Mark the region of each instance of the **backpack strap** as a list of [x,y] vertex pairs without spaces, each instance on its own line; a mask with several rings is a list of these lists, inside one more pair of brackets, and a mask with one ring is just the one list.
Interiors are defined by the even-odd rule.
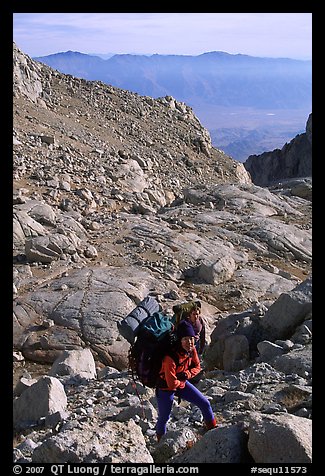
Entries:
[[[171,357],[174,361],[177,367],[179,363],[178,355],[177,355],[176,351],[171,349],[164,355]],[[167,387],[167,383],[166,380],[158,375],[157,383],[157,387],[159,388],[163,388]]]
[[166,355],[167,355],[173,359],[177,367],[179,364],[179,360],[177,352],[175,350],[171,349]]
[[138,305],[137,308],[139,308],[145,311],[147,315],[146,318],[145,318],[141,320],[136,316],[132,314],[132,312],[128,315],[130,316],[135,320],[137,321],[139,325],[141,325],[143,321],[147,319],[151,314],[150,313],[144,306],[140,305]]

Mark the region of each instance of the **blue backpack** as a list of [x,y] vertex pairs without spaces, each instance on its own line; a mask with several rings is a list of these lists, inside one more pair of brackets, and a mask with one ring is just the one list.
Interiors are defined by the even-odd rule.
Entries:
[[133,378],[137,378],[143,385],[153,388],[157,386],[159,379],[159,374],[164,356],[170,353],[176,340],[176,333],[173,318],[168,316],[161,312],[155,312],[141,322],[137,330],[137,335],[135,341],[131,346],[129,352],[129,369],[131,370]]

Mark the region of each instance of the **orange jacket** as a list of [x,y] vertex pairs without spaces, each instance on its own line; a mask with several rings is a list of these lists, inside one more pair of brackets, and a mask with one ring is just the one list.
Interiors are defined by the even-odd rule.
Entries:
[[171,356],[167,355],[163,358],[162,365],[159,375],[162,379],[166,381],[168,387],[160,387],[164,390],[174,391],[179,388],[180,389],[184,388],[186,380],[179,380],[176,375],[176,374],[184,372],[187,380],[197,375],[201,371],[201,367],[199,358],[197,352],[194,347],[190,354],[185,353],[181,352],[175,352],[178,360],[178,366],[175,361]]

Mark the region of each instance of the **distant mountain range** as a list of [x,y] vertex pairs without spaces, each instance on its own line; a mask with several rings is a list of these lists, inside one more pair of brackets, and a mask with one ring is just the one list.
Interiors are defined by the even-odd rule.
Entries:
[[[211,131],[219,128],[230,129],[237,129],[235,136],[236,146],[234,150],[238,149],[238,128],[253,131],[262,127],[264,133],[270,126],[270,118],[265,116],[269,113],[278,115],[277,120],[282,121],[286,131],[293,131],[290,139],[303,129],[311,109],[312,99],[312,62],[282,58],[267,58],[255,57],[239,54],[234,55],[218,51],[206,53],[197,56],[165,55],[155,54],[151,56],[125,54],[112,56],[108,59],[72,51],[68,51],[47,56],[32,58],[64,73],[89,80],[96,80],[146,96],[150,96],[155,98],[169,95],[191,106],[200,119],[203,125]],[[261,123],[252,122],[248,111],[259,111]],[[220,108],[235,117],[226,117],[226,123],[219,121]],[[245,141],[249,136],[253,142],[262,134],[245,134]],[[241,112],[241,123],[235,115],[239,108]],[[288,111],[292,111],[290,118],[288,122]],[[227,143],[223,148],[227,153]],[[278,133],[283,137],[283,130]],[[251,148],[249,153],[255,153]]]

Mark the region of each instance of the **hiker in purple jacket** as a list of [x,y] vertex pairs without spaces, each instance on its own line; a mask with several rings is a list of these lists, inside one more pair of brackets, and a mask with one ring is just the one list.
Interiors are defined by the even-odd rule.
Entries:
[[205,325],[201,316],[201,311],[199,306],[194,302],[192,307],[189,311],[184,317],[183,319],[190,323],[194,329],[195,337],[195,347],[199,355],[202,355],[205,345]]

